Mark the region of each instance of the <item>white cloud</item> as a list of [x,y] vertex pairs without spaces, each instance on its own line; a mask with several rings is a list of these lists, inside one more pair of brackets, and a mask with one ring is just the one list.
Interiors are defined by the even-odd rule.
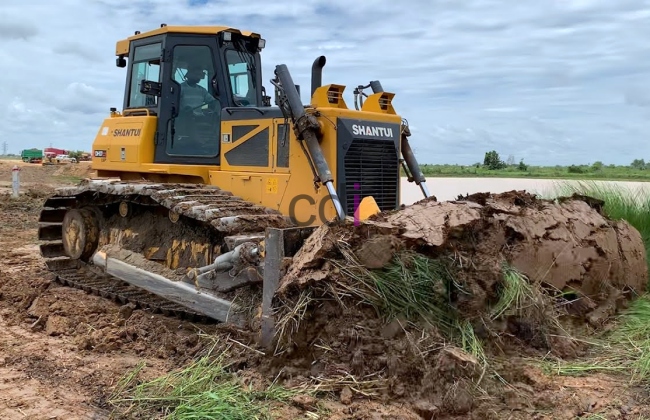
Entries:
[[421,162],[472,163],[481,160],[485,151],[495,149],[505,156],[512,154],[530,163],[561,164],[600,161],[608,163],[630,163],[631,159],[650,156],[649,91],[645,88],[650,72],[650,0],[558,0],[534,3],[511,0],[412,0],[407,4],[386,0],[314,0],[251,0],[245,3],[234,0],[83,0],[35,1],[3,0],[0,15],[0,96],[4,99],[0,116],[0,133],[15,153],[23,147],[42,147],[53,143],[61,147],[88,149],[109,107],[121,107],[125,72],[114,65],[115,42],[134,33],[167,24],[224,24],[261,33],[268,43],[263,53],[264,84],[269,92],[274,64],[287,63],[306,100],[312,61],[320,54],[328,56],[323,81],[347,85],[346,100],[351,107],[353,87],[378,79],[387,91],[395,92],[395,108],[416,128],[411,140]]

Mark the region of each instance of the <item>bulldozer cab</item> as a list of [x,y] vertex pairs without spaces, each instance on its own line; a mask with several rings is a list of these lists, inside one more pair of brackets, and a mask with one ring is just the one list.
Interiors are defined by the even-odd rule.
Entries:
[[[123,109],[130,115],[153,115],[157,117],[154,163],[171,163],[219,165],[222,114],[233,116],[241,107],[254,108],[262,106],[263,96],[261,81],[260,51],[264,44],[259,35],[222,27],[197,27],[190,28],[161,26],[160,29],[143,34],[138,33],[124,41],[118,42],[118,67],[127,67],[127,77]],[[248,119],[252,114],[244,112]]]

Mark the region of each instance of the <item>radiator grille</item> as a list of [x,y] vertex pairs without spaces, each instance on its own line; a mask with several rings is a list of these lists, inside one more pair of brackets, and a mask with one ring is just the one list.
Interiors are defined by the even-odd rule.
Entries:
[[[346,187],[345,196],[346,213],[349,217],[354,215],[355,195],[359,196],[358,201],[367,196],[373,196],[382,211],[395,209],[398,205],[397,201],[399,182],[399,162],[395,145],[392,140],[362,139],[354,139],[344,158],[345,180]],[[355,190],[355,184],[359,186]]]

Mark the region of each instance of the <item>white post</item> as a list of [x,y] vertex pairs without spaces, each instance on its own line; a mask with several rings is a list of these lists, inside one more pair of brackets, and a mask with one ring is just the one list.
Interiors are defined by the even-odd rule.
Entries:
[[15,198],[19,197],[20,178],[19,175],[20,169],[16,164],[12,169],[12,177],[13,197],[16,197]]

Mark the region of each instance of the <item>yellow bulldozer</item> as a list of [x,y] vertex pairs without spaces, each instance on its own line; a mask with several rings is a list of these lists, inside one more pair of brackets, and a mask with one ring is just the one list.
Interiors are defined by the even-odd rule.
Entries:
[[99,128],[92,147],[92,166],[98,175],[73,187],[61,188],[45,201],[39,220],[41,254],[59,282],[126,303],[177,316],[247,324],[253,305],[261,306],[262,326],[267,338],[273,329],[271,303],[287,257],[294,255],[315,227],[324,223],[353,223],[378,212],[399,209],[401,169],[429,197],[424,178],[407,139],[410,134],[407,121],[400,117],[391,104],[395,94],[384,91],[377,80],[354,89],[354,109],[349,108],[343,97],[345,86],[334,84],[322,85],[322,71],[327,58],[318,56],[312,65],[311,102],[305,105],[286,65],[277,65],[272,80],[274,98],[269,97],[262,83],[261,54],[266,42],[259,34],[222,26],[161,26],[116,42],[116,66],[127,70],[122,112],[113,107]]

